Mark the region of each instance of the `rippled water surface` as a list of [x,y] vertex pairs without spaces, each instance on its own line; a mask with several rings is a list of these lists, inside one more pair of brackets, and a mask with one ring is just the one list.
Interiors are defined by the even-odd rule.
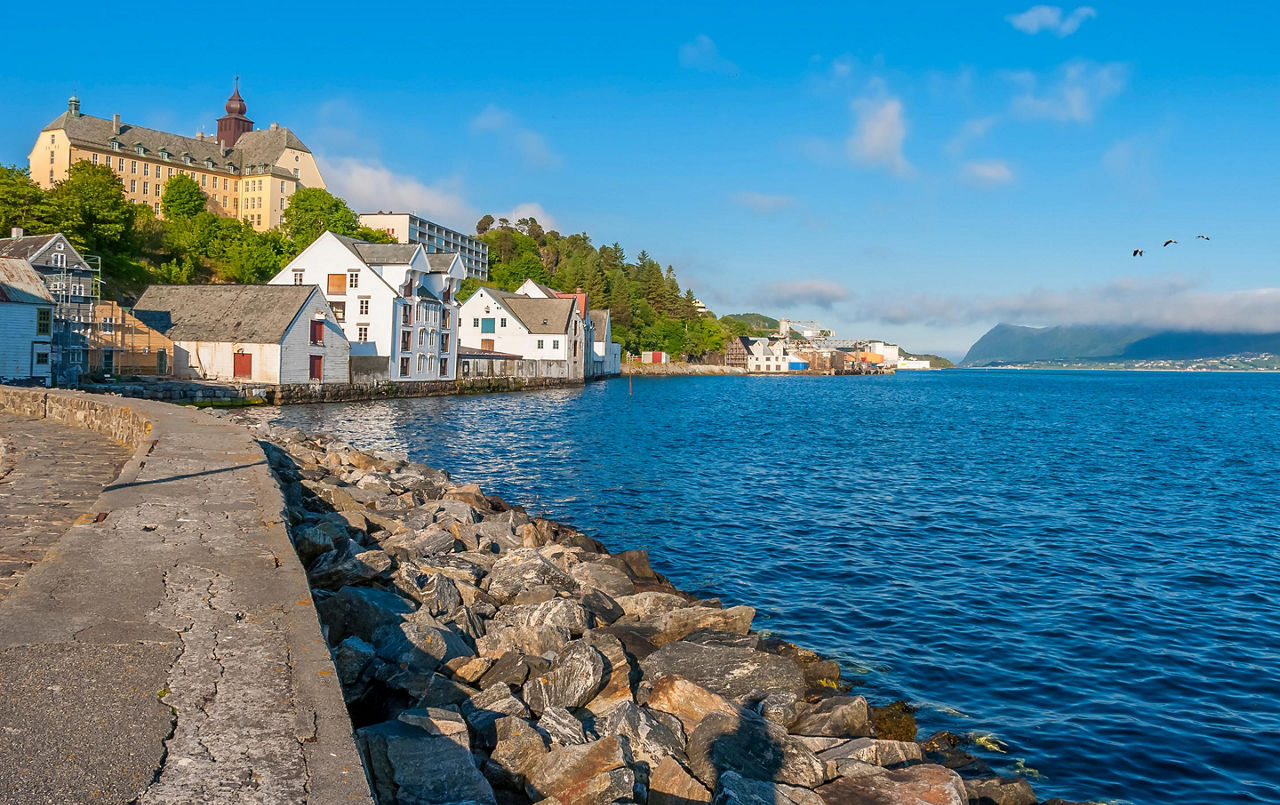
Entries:
[[988,757],[1002,771],[1027,773],[1041,795],[1140,803],[1280,802],[1280,554],[1276,546],[1280,500],[1280,376],[1255,374],[937,372],[879,377],[697,377],[617,380],[576,390],[287,408],[262,414],[307,429],[334,432],[363,447],[394,449],[595,534],[613,549],[647,547],[657,568],[684,588],[759,608],[757,625],[842,660],[846,673],[874,700],[903,697],[919,705],[922,732],[941,729],[996,735],[1009,752]]

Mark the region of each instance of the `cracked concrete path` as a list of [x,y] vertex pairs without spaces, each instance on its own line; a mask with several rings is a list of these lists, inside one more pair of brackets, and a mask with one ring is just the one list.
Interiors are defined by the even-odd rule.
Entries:
[[130,401],[127,406],[151,419],[152,433],[91,508],[106,518],[74,524],[0,603],[0,788],[5,802],[274,803],[372,802],[340,691],[301,568],[281,521],[282,499],[260,449],[246,430],[176,406]]
[[63,424],[0,413],[0,597],[4,596],[34,564],[42,559],[48,547],[62,535],[78,517],[88,512],[102,490],[115,476],[131,454],[128,449],[94,432],[68,428]]

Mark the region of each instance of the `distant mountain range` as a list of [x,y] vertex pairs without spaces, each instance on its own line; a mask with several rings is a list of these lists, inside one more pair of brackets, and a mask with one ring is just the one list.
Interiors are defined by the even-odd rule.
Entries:
[[1070,325],[1038,328],[1001,323],[995,326],[971,346],[960,365],[974,367],[1025,364],[1048,361],[1114,362],[1162,360],[1189,360],[1261,353],[1280,354],[1280,333],[1256,334],[1166,331],[1140,327],[1124,326]]

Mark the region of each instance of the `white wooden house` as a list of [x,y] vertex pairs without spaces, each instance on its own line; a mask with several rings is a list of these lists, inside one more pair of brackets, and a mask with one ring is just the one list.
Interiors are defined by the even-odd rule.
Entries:
[[464,346],[476,349],[518,355],[527,360],[564,362],[564,371],[557,374],[572,379],[584,379],[586,375],[587,354],[589,349],[584,322],[574,298],[534,298],[490,288],[481,288],[463,304],[460,313],[460,338]]
[[0,257],[0,381],[38,381],[47,386],[51,377],[51,349],[54,301],[40,276],[25,259]]
[[589,309],[589,316],[591,324],[592,346],[587,374],[588,378],[600,378],[616,376],[621,373],[621,345],[613,341],[611,327],[611,311],[607,308],[602,309]]
[[458,306],[454,298],[467,270],[460,256],[454,253],[428,253],[421,244],[375,244],[325,232],[269,282],[273,285],[319,285],[330,304],[351,346],[352,382],[383,380],[403,381],[456,379],[458,340]]
[[140,321],[173,341],[173,375],[180,377],[274,384],[349,383],[349,346],[336,317],[317,286],[234,285],[150,285],[131,312]]

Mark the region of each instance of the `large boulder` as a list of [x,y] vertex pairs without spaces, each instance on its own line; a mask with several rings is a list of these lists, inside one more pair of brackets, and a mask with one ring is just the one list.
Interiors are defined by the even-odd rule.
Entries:
[[872,707],[871,711],[874,733],[877,738],[901,741],[914,741],[917,733],[917,726],[914,715],[914,708],[905,701],[900,700],[883,707]]
[[496,805],[493,789],[477,768],[470,752],[448,737],[430,734],[419,728],[398,720],[365,727],[357,731],[357,738],[365,758],[366,766],[375,794],[380,802],[404,805],[444,805],[448,803],[468,802]]
[[344,692],[350,701],[353,697],[357,685],[363,680],[366,670],[376,659],[376,651],[373,645],[356,636],[350,636],[341,642],[332,653],[333,661]]
[[810,789],[773,782],[748,778],[730,770],[720,775],[713,805],[824,805],[823,799]]
[[627,737],[634,757],[649,763],[651,768],[667,757],[684,758],[684,745],[678,736],[645,709],[637,706],[634,702],[625,701],[597,719],[594,726],[599,735],[621,735]]
[[938,765],[918,765],[898,770],[886,770],[880,773],[842,777],[815,789],[827,805],[899,805],[906,802],[915,805],[967,805],[967,795],[963,781],[956,773]]
[[514,716],[505,716],[495,721],[496,745],[482,768],[484,775],[496,786],[509,789],[519,790],[523,788],[527,775],[535,769],[548,752],[548,743],[543,734],[525,719]]
[[337,590],[344,586],[355,585],[371,581],[389,573],[393,564],[390,556],[381,550],[366,550],[355,541],[349,540],[340,547],[321,555],[308,569],[308,576],[312,587],[328,590]]
[[[651,641],[658,647],[674,641],[679,640],[692,633],[708,629],[747,635],[755,615],[755,609],[745,606],[737,606],[727,609],[696,606],[681,608],[653,617],[652,622],[658,630]],[[659,595],[654,592],[640,595]]]
[[837,696],[824,699],[815,705],[801,705],[796,719],[791,726],[791,732],[801,735],[854,738],[870,736],[872,732],[869,707],[864,697]]
[[556,653],[563,649],[570,641],[570,635],[567,629],[554,626],[533,626],[507,627],[491,624],[488,628],[486,634],[476,640],[477,653],[482,656],[496,659],[507,652],[515,652],[532,656],[539,656]]
[[1037,798],[1029,782],[1023,778],[988,777],[981,779],[966,779],[964,783],[970,805],[1036,805]]
[[919,745],[913,742],[857,738],[821,752],[817,755],[822,760],[835,763],[837,773],[841,775],[839,761],[852,760],[884,767],[898,766],[921,761],[923,757]]
[[[648,805],[697,805],[711,802],[712,794],[704,785],[691,775],[685,767],[674,757],[668,755],[650,769]],[[772,805],[772,803],[762,803],[759,805]]]
[[461,609],[464,603],[455,580],[440,573],[426,573],[410,562],[402,562],[393,574],[392,581],[401,592],[421,604],[424,611],[431,615],[440,617],[453,615]]
[[520,548],[507,553],[495,562],[486,580],[486,591],[500,602],[506,602],[522,590],[537,585],[548,585],[557,590],[572,592],[576,590],[577,584],[572,577],[556,566],[534,548]]
[[500,683],[516,687],[522,687],[531,674],[541,674],[550,669],[550,662],[540,657],[533,657],[513,651],[501,655],[480,679],[478,684],[483,690]]
[[592,625],[590,616],[581,604],[570,599],[557,597],[540,603],[524,604],[511,604],[500,608],[494,618],[498,622],[513,626],[556,626],[566,629],[572,637],[579,637]]
[[730,769],[745,777],[811,788],[821,785],[825,779],[825,764],[799,741],[787,734],[784,728],[751,712],[734,715],[719,712],[709,714],[690,735],[686,751],[690,770],[705,784],[714,788],[721,773]]
[[445,737],[453,741],[466,750],[471,751],[469,730],[465,721],[456,707],[426,707],[401,711],[396,719],[421,729],[429,734]]
[[398,559],[411,561],[421,558],[427,558],[454,552],[455,538],[452,533],[433,524],[424,529],[411,531],[389,537],[381,542],[383,549]]
[[697,645],[678,641],[666,644],[640,662],[646,679],[655,680],[664,675],[679,675],[710,691],[730,699],[744,698],[757,691],[790,692],[802,697],[807,686],[797,664],[776,655],[744,649]]
[[462,711],[467,721],[485,746],[492,747],[497,741],[496,721],[505,716],[515,716],[526,719],[531,713],[524,703],[513,695],[510,688],[504,685],[495,685],[471,697],[462,706]]
[[308,524],[292,529],[290,533],[297,553],[303,565],[308,566],[317,558],[323,554],[333,550],[338,545],[345,543],[348,538],[348,530],[340,524],[329,519]]
[[535,802],[553,797],[561,805],[605,805],[620,800],[631,800],[635,794],[635,774],[629,767],[633,760],[626,737],[609,736],[593,743],[564,747],[551,751],[528,777],[526,784],[526,794]]
[[684,597],[673,594],[661,592],[644,592],[620,597],[615,596],[615,600],[627,615],[632,615],[641,619],[647,619],[683,608],[690,607],[690,602]]
[[582,563],[571,568],[570,573],[584,591],[600,591],[615,600],[620,597],[628,596],[636,594],[635,586],[628,574],[613,563],[606,561],[592,561]]
[[589,740],[583,723],[567,709],[562,707],[551,706],[546,708],[537,723],[538,728],[542,730],[554,742],[562,746],[569,746],[586,744]]
[[605,682],[605,660],[599,651],[584,641],[574,641],[558,654],[552,664],[550,671],[529,679],[524,685],[523,698],[533,712],[540,714],[550,707],[574,708],[583,706],[599,693]]
[[335,594],[319,593],[314,595],[318,617],[327,629],[330,645],[336,645],[353,635],[372,643],[374,633],[387,623],[397,623],[414,612],[415,608],[412,603],[393,593],[374,588],[349,586],[339,589]]
[[652,685],[644,704],[651,709],[668,713],[678,718],[687,732],[692,732],[709,714],[717,712],[736,716],[740,709],[725,698],[679,676],[669,675],[658,678]]
[[582,641],[596,649],[604,659],[604,682],[597,694],[585,705],[587,709],[598,715],[608,711],[621,701],[633,701],[633,677],[639,677],[621,642],[614,636],[596,631],[590,631],[583,636]]
[[373,641],[381,658],[392,664],[421,671],[430,672],[440,665],[455,658],[471,656],[472,652],[460,635],[419,611],[409,619],[398,624],[389,624],[379,629]]

